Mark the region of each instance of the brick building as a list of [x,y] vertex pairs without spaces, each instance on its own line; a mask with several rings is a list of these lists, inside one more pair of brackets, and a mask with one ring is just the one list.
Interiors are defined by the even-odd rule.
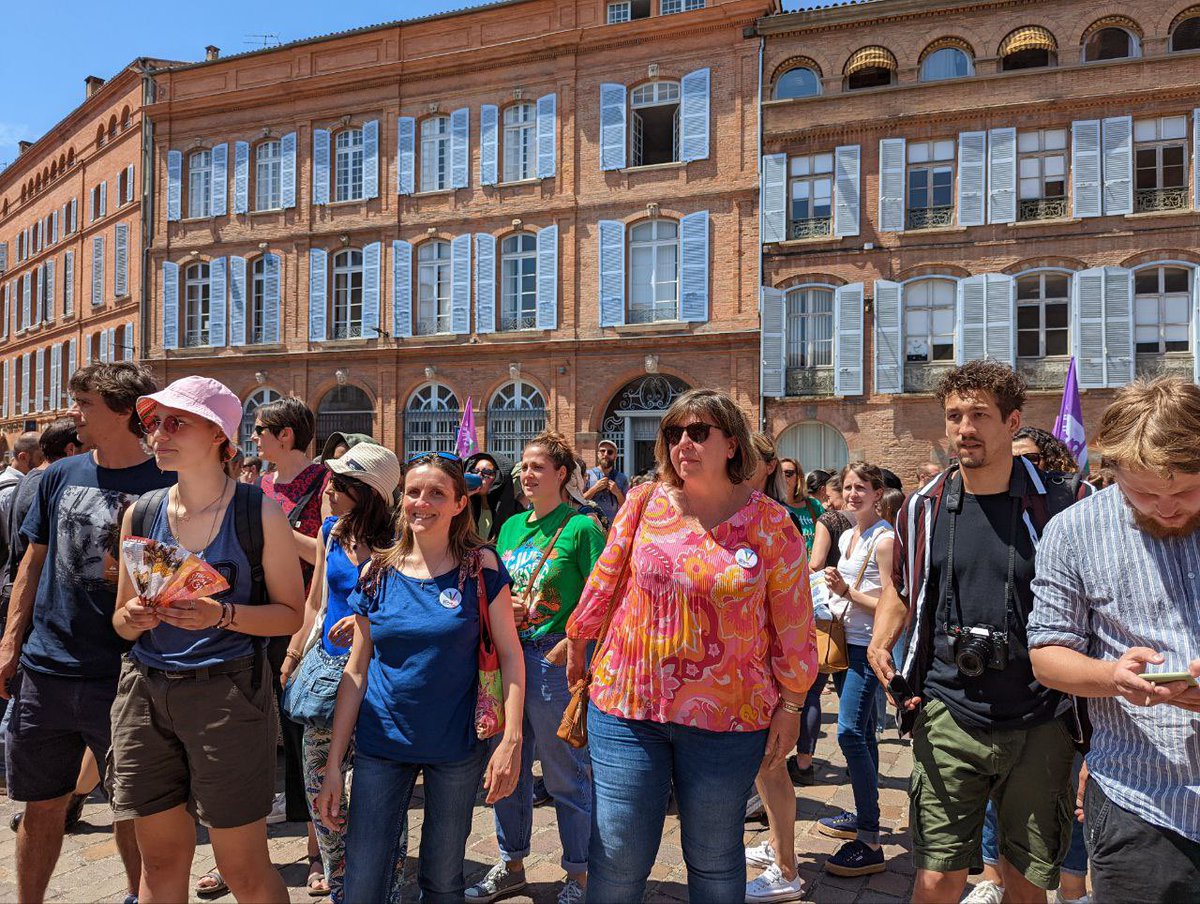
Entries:
[[839,464],[849,455],[882,461],[911,482],[917,464],[946,458],[940,413],[928,390],[953,362],[986,355],[1014,363],[1033,385],[1025,422],[1048,428],[1054,423],[1069,355],[1078,359],[1086,424],[1094,428],[1114,389],[1138,374],[1172,372],[1200,378],[1200,324],[1196,270],[1200,260],[1200,109],[1200,8],[1182,0],[1155,2],[877,0],[869,3],[770,16],[757,23],[765,42],[762,185],[763,294],[762,377],[768,427],[808,467]]
[[304,398],[318,413],[318,439],[336,429],[365,431],[405,452],[450,447],[462,408],[472,399],[484,447],[512,455],[545,424],[577,438],[584,450],[609,435],[628,453],[627,469],[647,468],[661,410],[684,386],[726,387],[755,418],[759,409],[757,99],[760,58],[752,26],[773,4],[760,0],[510,0],[462,12],[382,25],[151,73],[154,173],[148,326],[150,362],[164,380],[195,372],[220,378],[243,397],[247,412],[280,393]]

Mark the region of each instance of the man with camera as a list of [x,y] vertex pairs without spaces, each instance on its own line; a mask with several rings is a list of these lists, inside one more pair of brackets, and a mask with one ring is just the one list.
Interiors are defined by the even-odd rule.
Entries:
[[[893,587],[880,598],[868,660],[901,708],[903,730],[912,730],[914,763],[910,791],[910,817],[916,873],[913,902],[959,901],[971,866],[978,860],[988,798],[996,800],[1000,839],[1000,867],[1007,902],[1045,902],[1045,890],[1056,887],[1071,833],[1072,726],[1063,718],[1075,714],[1069,697],[1040,685],[1033,676],[1026,636],[1037,542],[1050,517],[1073,502],[1076,492],[1067,476],[1042,474],[1029,462],[1012,454],[1012,436],[1020,427],[1026,384],[1011,368],[993,361],[972,361],[945,374],[937,389],[951,452],[959,462],[910,496],[898,519]],[[907,623],[910,606],[913,624],[902,674],[898,673],[890,652]]]

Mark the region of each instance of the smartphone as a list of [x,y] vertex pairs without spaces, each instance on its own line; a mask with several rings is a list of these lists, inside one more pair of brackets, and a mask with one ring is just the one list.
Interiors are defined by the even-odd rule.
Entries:
[[900,672],[896,672],[893,676],[888,685],[888,689],[889,693],[898,706],[903,708],[905,703],[914,696],[911,687],[905,678]]
[[1186,682],[1189,687],[1194,687],[1198,686],[1197,679],[1188,672],[1163,672],[1161,673],[1145,673],[1141,676],[1147,681],[1154,684],[1164,684],[1181,681]]

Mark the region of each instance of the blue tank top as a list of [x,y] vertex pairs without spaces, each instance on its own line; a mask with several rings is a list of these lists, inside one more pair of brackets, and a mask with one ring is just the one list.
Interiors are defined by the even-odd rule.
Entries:
[[[349,647],[341,647],[333,644],[328,637],[329,632],[338,621],[354,614],[348,603],[351,593],[356,589],[359,577],[359,566],[355,566],[340,543],[335,542],[330,546],[326,561],[326,578],[328,585],[327,606],[322,630],[321,641],[324,651],[333,656],[340,656],[349,651]],[[323,524],[320,535],[323,543],[328,544],[330,532],[339,519],[330,516]]]
[[[175,670],[207,667],[252,655],[257,641],[255,637],[225,629],[188,630],[165,624],[160,625],[142,634],[133,647],[132,653],[139,662],[154,668]],[[250,563],[238,541],[235,520],[235,506],[232,499],[225,511],[218,533],[201,554],[202,558],[224,576],[231,589],[213,596],[216,600],[244,604],[250,599],[251,589]],[[167,513],[168,499],[164,498],[149,532],[149,537],[168,544],[180,546],[170,529]]]

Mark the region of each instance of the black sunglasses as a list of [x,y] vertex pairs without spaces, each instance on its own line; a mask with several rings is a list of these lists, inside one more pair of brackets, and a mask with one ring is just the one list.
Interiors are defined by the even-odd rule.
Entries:
[[496,476],[497,471],[493,468],[485,467],[483,468],[476,468],[474,473],[484,478]]
[[711,429],[721,430],[717,426],[702,422],[697,422],[682,426],[663,426],[661,432],[668,446],[674,446],[680,443],[685,432],[693,443],[702,444],[708,440]]
[[262,436],[266,431],[271,431],[273,435],[276,435],[274,428],[261,424],[255,424],[252,429],[254,434],[257,436]]
[[351,495],[355,494],[357,488],[354,481],[349,481],[340,476],[331,476],[330,483],[335,492],[345,495],[347,494]]
[[1021,456],[1031,462],[1036,467],[1040,467],[1042,460],[1042,454],[1039,452],[1029,452],[1031,453],[1026,453]]

